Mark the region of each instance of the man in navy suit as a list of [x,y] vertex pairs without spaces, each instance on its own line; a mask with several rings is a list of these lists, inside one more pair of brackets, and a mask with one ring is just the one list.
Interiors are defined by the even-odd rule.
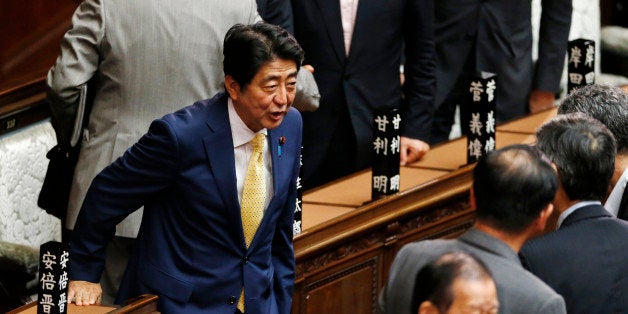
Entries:
[[598,85],[594,84],[580,88],[572,92],[563,100],[558,109],[559,114],[578,112],[584,113],[603,123],[612,133],[615,138],[617,145],[617,154],[615,158],[615,169],[611,181],[612,190],[604,204],[605,208],[612,214],[623,220],[628,220],[628,189],[626,188],[628,181],[628,93],[617,87],[605,85]]
[[[429,149],[428,140],[435,88],[433,26],[433,0],[292,0],[295,31],[295,36],[305,51],[307,63],[315,68],[314,74],[321,96],[319,109],[315,111],[303,113],[304,127],[303,152],[303,187],[308,189],[370,166],[373,143],[373,115],[378,110],[400,109],[402,116],[402,126],[400,144],[401,164],[413,162],[422,156]],[[405,46],[404,81],[403,87],[400,81],[400,62]]]
[[[294,37],[279,27],[261,23],[247,26],[237,24],[225,36],[224,51],[225,92],[153,121],[148,132],[120,158],[106,168],[94,179],[79,215],[71,244],[69,298],[79,305],[96,304],[100,296],[99,281],[103,266],[105,244],[113,237],[116,224],[143,205],[144,213],[135,251],[129,262],[116,302],[120,303],[143,293],[159,295],[158,308],[163,313],[234,313],[242,292],[246,313],[289,313],[294,282],[293,223],[301,141],[302,125],[299,113],[290,107],[295,95],[297,71],[302,62],[303,52]],[[266,193],[261,222],[249,246],[245,239],[240,207],[248,165],[253,149],[250,140],[264,133],[263,159]]]
[[555,208],[559,214],[557,230],[526,243],[520,252],[523,263],[533,273],[564,297],[568,313],[628,313],[628,222],[613,217],[601,204],[609,189],[609,183],[613,173],[616,148],[615,140],[610,132],[602,123],[582,113],[574,113],[557,116],[537,130],[537,147],[546,153],[556,166],[560,184],[553,202]]

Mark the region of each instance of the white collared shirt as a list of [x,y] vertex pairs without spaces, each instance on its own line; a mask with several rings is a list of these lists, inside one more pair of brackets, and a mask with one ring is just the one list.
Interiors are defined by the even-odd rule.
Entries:
[[586,206],[593,205],[601,205],[601,202],[597,201],[582,201],[573,205],[559,215],[559,216],[556,229],[557,228],[558,229],[566,218],[574,212],[579,209]]
[[250,142],[258,132],[266,135],[266,143],[263,154],[266,184],[266,196],[264,208],[266,209],[274,194],[272,175],[272,161],[268,143],[267,129],[263,129],[256,133],[249,129],[236,112],[231,98],[228,98],[228,109],[229,119],[234,147],[235,166],[237,183],[238,201],[241,203],[245,179],[248,168],[249,161],[253,151],[253,148]]
[[355,23],[359,0],[339,0],[340,4],[341,21],[343,30],[343,35],[345,47],[345,52],[347,56],[349,55],[350,47],[352,39]]
[[604,205],[607,211],[609,211],[612,215],[617,216],[624,192],[626,188],[628,181],[628,169],[626,169],[621,176],[614,187]]

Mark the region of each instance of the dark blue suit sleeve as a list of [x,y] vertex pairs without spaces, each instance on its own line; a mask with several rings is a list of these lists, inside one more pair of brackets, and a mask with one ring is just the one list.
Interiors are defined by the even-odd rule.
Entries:
[[80,212],[72,237],[70,252],[70,279],[94,282],[99,282],[104,265],[105,253],[105,247],[115,234],[116,225],[127,216],[145,204],[146,200],[168,187],[176,171],[178,155],[176,140],[168,124],[161,120],[157,120],[152,123],[148,133],[144,136],[122,156],[101,172],[93,181],[89,189]]
[[405,119],[402,135],[408,137],[428,141],[431,127],[431,123],[434,110],[433,106],[436,83],[435,72],[434,14],[434,0],[409,0],[406,4],[404,19],[405,49],[405,58],[404,73],[405,77],[404,90],[405,97],[403,110]]

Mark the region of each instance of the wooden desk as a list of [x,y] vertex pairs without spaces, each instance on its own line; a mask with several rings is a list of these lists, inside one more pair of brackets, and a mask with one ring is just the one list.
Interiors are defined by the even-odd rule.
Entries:
[[[371,170],[366,170],[355,174],[333,184],[305,193],[303,197],[304,207],[308,207],[309,204],[328,204],[350,206],[356,208],[363,205],[371,200],[371,188],[372,174]],[[408,168],[410,167],[400,167],[400,190],[402,191],[424,183],[445,175],[448,171],[439,170]]]
[[[456,237],[472,226],[475,214],[469,203],[469,192],[472,182],[473,165],[466,166],[466,138],[461,138],[433,147],[423,159],[400,169],[401,191],[397,194],[370,202],[370,189],[371,171],[365,170],[304,193],[303,200],[303,232],[295,238],[294,244],[297,266],[295,289],[293,299],[293,313],[376,313],[378,295],[387,277],[389,268],[396,253],[406,243],[423,239]],[[537,127],[555,115],[557,110],[553,109],[497,126],[496,143],[498,148],[511,144],[520,143],[535,143],[534,133]]]
[[[78,306],[74,303],[68,304],[68,314],[102,314],[109,313],[117,308],[113,306],[98,305],[86,306]],[[8,314],[37,314],[37,304],[38,303],[34,302],[7,313]]]
[[[145,294],[128,302],[128,304],[122,307],[111,305],[101,305],[79,306],[73,303],[69,304],[67,314],[106,314],[104,313],[113,314],[160,314],[157,311],[157,296]],[[6,313],[9,314],[37,314],[37,302],[33,302]]]
[[549,120],[557,114],[557,108],[553,108],[527,117],[502,124],[495,129],[498,131],[513,132],[517,133],[535,134],[536,129],[541,125]]

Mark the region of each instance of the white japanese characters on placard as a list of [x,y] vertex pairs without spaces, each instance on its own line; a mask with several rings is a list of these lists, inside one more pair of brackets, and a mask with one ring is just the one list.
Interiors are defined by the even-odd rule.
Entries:
[[574,65],[572,66],[577,69],[579,64],[581,63],[582,53],[580,48],[576,46],[572,47],[571,47],[570,51],[571,52],[570,54],[569,63]]
[[41,246],[39,289],[38,306],[39,312],[47,313],[66,313],[67,303],[68,271],[69,253],[66,246],[60,243],[54,242],[49,242]]
[[[301,171],[297,179],[296,184],[297,196],[295,202],[294,218],[293,225],[293,237],[301,233],[302,229],[302,196],[303,188],[301,180]],[[300,168],[303,166],[302,153],[299,160]]]
[[467,158],[468,162],[472,162],[476,161],[485,154],[495,149],[495,102],[496,80],[490,77],[483,79],[478,78],[470,81],[469,89],[468,118],[467,138],[468,142],[467,149]]
[[585,58],[585,64],[586,66],[591,68],[594,66],[595,48],[594,46],[590,45],[587,47]]
[[481,100],[481,94],[485,91],[483,90],[481,82],[473,81],[472,83],[471,81],[471,86],[469,90],[472,94],[473,95],[472,98],[473,102],[480,102]]
[[373,196],[392,194],[399,191],[399,168],[398,168],[400,149],[401,144],[400,139],[401,117],[399,113],[379,113],[374,116],[373,155],[373,165],[372,169],[373,173],[372,184]]
[[595,63],[595,42],[587,39],[576,39],[569,42],[568,56],[567,91],[569,93],[575,89],[583,86],[590,85],[595,83],[595,73],[594,69]]

